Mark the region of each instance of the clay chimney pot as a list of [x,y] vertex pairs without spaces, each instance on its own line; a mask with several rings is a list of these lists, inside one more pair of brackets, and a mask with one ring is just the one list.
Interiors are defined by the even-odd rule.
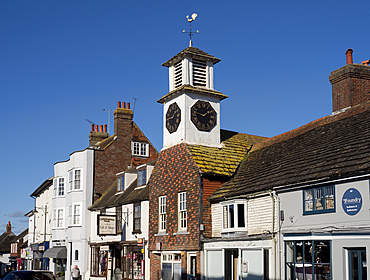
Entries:
[[353,49],[348,49],[345,54],[346,54],[347,62],[347,64],[353,64],[353,56],[352,58]]

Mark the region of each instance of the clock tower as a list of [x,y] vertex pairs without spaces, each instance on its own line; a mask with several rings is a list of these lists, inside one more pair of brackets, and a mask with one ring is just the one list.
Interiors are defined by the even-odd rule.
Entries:
[[163,144],[164,148],[183,142],[193,144],[220,147],[220,101],[228,97],[218,91],[214,90],[213,75],[213,66],[221,60],[197,48],[190,46],[179,53],[161,65],[169,68],[169,92],[157,101],[164,105],[164,127]]

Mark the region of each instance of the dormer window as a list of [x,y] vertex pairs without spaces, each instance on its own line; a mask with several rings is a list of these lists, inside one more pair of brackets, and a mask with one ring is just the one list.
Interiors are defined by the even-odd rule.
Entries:
[[141,186],[146,184],[146,169],[144,168],[140,169],[138,171],[138,186]]
[[120,192],[118,191],[123,191],[124,189],[124,175],[122,175],[118,177],[117,182],[117,191]]
[[149,144],[145,143],[136,142],[132,142],[132,155],[134,156],[138,156],[149,157]]

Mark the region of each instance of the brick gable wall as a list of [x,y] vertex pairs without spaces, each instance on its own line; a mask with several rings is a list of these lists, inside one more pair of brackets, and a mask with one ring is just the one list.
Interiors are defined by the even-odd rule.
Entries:
[[[151,210],[149,216],[149,250],[156,250],[156,243],[161,242],[161,250],[199,250],[199,196],[199,187],[200,179],[199,170],[190,155],[184,144],[179,144],[161,152],[151,176],[149,183],[150,190],[149,199],[149,207]],[[178,234],[178,192],[187,192],[187,234]],[[158,197],[167,195],[167,210],[166,208],[167,217],[166,234],[158,235]]]

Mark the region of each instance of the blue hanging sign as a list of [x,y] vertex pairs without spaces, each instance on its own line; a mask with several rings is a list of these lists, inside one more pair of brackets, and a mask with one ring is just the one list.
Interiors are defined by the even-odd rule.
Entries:
[[345,213],[352,216],[357,214],[360,210],[362,206],[362,197],[360,193],[357,189],[351,188],[344,193],[342,200],[342,206]]

